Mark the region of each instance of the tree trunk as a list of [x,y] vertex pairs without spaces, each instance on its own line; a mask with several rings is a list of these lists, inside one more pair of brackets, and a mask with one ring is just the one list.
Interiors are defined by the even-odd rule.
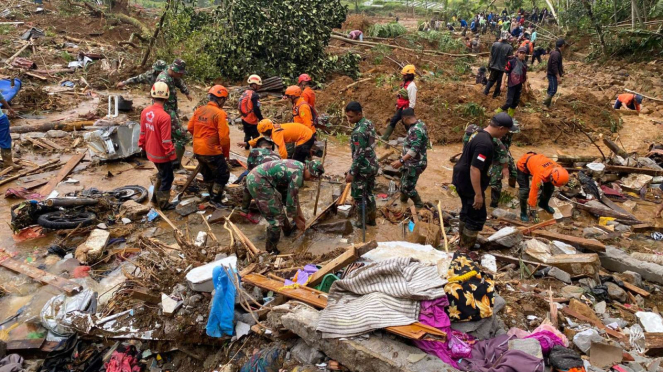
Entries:
[[141,63],[141,67],[144,67],[148,60],[149,56],[163,24],[168,11],[171,5],[171,1],[178,1],[176,0],[167,0],[166,6],[158,24],[151,39],[147,50],[146,50]]
[[588,0],[583,0],[583,4],[588,13],[588,15],[597,32],[601,46],[601,50],[603,55],[605,56],[606,54],[606,47],[603,33],[601,25],[595,18],[593,12],[592,7]]

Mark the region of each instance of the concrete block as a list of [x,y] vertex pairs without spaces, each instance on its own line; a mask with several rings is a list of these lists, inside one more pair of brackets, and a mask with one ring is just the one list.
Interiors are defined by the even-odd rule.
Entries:
[[548,276],[554,277],[555,278],[565,283],[570,284],[572,283],[571,275],[568,273],[556,267],[552,267],[548,272]]
[[182,302],[173,299],[165,293],[161,293],[161,302],[162,310],[164,315],[173,315],[182,304]]
[[431,371],[444,372],[454,372],[458,371],[434,356],[429,355],[415,363],[408,362],[409,355],[422,353],[420,349],[402,342],[394,336],[374,333],[367,339],[352,339],[348,340],[328,339],[323,339],[320,333],[315,331],[320,315],[318,311],[305,305],[301,305],[296,307],[289,313],[282,316],[281,321],[285,327],[296,334],[312,347],[321,351],[329,357],[337,361],[344,366],[352,366],[352,372],[427,372]]
[[140,216],[145,215],[150,211],[151,207],[147,205],[140,204],[132,200],[128,200],[123,203],[120,207],[119,213],[121,217],[125,217],[134,220],[140,219]]
[[442,236],[441,231],[439,225],[427,223],[422,221],[416,223],[412,233],[408,236],[407,241],[424,245],[430,245],[437,248],[440,244],[441,236]]
[[91,232],[86,241],[77,247],[75,253],[75,258],[82,263],[91,263],[102,255],[104,249],[110,237],[110,232],[102,229],[96,229]]
[[215,267],[224,266],[229,268],[236,269],[237,261],[237,257],[233,255],[223,259],[200,266],[193,269],[187,273],[186,277],[188,285],[192,290],[202,292],[212,292],[214,289],[213,280],[213,271]]
[[627,295],[625,291],[616,284],[611,282],[606,282],[605,284],[608,290],[608,294],[611,299],[614,300],[624,303],[627,301]]
[[640,274],[642,279],[660,284],[663,284],[663,266],[653,263],[642,261],[635,259],[620,249],[613,246],[606,246],[606,252],[599,253],[600,263],[606,269],[615,272],[619,272],[632,271]]
[[353,232],[353,228],[351,222],[348,220],[341,220],[337,221],[326,222],[318,224],[313,227],[315,230],[327,233],[334,234],[339,234],[344,235],[349,234]]
[[507,248],[511,248],[517,245],[523,240],[523,236],[521,231],[516,228],[512,226],[508,226],[501,229],[492,235],[487,239],[489,242],[493,242]]
[[642,276],[638,273],[631,271],[626,271],[622,273],[619,276],[622,280],[641,288],[643,287],[642,278]]
[[303,339],[299,339],[295,345],[290,351],[292,356],[293,357],[300,362],[306,364],[317,364],[321,363],[325,359],[325,355],[318,350],[309,346]]
[[590,361],[591,365],[600,368],[606,369],[618,364],[622,361],[623,350],[620,346],[615,346],[603,343],[592,342],[590,349]]
[[198,211],[198,204],[200,201],[200,199],[196,197],[188,199],[182,201],[177,205],[175,210],[179,215],[184,216],[194,213]]
[[529,339],[513,339],[509,341],[509,350],[519,350],[523,352],[538,358],[543,359],[543,356],[541,346],[538,340],[531,338]]
[[551,252],[553,255],[564,254],[577,254],[577,250],[572,246],[566,243],[560,241],[554,240],[553,239],[551,246],[550,244]]
[[605,340],[599,334],[595,329],[588,329],[578,333],[573,337],[573,342],[577,348],[586,354],[590,350],[592,342],[604,342]]
[[591,253],[589,254],[572,254],[568,255],[566,254],[554,255],[547,259],[545,263],[551,266],[553,266],[565,271],[573,276],[580,275],[587,275],[599,281],[599,271],[601,268],[601,264],[599,257],[596,253]]

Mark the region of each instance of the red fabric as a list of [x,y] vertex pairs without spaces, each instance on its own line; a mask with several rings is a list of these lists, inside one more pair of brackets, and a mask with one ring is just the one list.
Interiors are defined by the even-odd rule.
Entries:
[[[409,106],[409,99],[406,99],[402,98],[400,94],[397,97],[397,108],[401,109],[402,108],[408,108]],[[403,89],[407,90],[407,88],[412,81],[407,81],[409,82],[401,83],[400,87]]]
[[5,198],[12,198],[32,200],[42,200],[43,196],[38,193],[29,190],[25,188],[8,188],[5,193]]
[[176,155],[171,136],[171,118],[169,114],[165,112],[162,105],[154,104],[144,109],[141,114],[141,122],[140,135],[138,144],[146,153],[149,160],[155,163],[164,163],[172,161],[176,159]]
[[89,272],[92,268],[89,266],[80,266],[73,269],[72,276],[75,278],[81,278],[89,276]]
[[116,350],[113,353],[109,362],[105,364],[106,372],[140,372],[140,367],[138,364],[138,360],[137,358],[126,353],[121,352]]
[[252,100],[253,94],[258,94],[251,89],[247,89],[241,96],[239,100],[239,110],[242,118],[246,123],[251,124],[258,124],[258,118],[255,114],[253,110],[254,109]]

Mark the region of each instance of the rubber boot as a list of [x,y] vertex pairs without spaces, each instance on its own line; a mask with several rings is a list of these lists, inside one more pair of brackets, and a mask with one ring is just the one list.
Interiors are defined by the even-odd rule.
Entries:
[[12,148],[4,149],[5,148],[1,149],[0,154],[2,157],[3,164],[3,168],[12,167],[15,169],[19,168],[13,163]]
[[529,222],[528,209],[528,207],[527,200],[522,200],[521,198],[520,203],[521,216],[520,217],[522,222]]
[[224,197],[224,186],[217,183],[213,183],[210,194],[210,203],[216,207],[218,207],[217,208],[222,206],[222,201]]
[[415,206],[415,207],[419,209],[424,207],[424,204],[419,194],[417,192],[414,197],[410,198],[412,199]]
[[240,208],[240,212],[242,212],[248,214],[252,198],[252,197],[249,191],[245,188],[244,187],[242,203]]
[[161,185],[161,178],[157,176],[156,175],[154,182],[154,187],[151,202],[157,206],[158,208],[158,202],[157,195],[159,191],[159,189]]
[[390,137],[394,130],[394,127],[388,126],[387,127],[384,133],[381,138],[384,141],[388,141]]
[[509,108],[507,111],[508,115],[512,118],[514,117],[515,113],[515,108]]
[[296,224],[295,223],[290,221],[286,216],[282,230],[283,230],[284,236],[289,237],[297,228]]
[[185,152],[185,148],[184,147],[180,148],[179,147],[175,147],[176,155],[177,157],[175,161],[173,161],[173,169],[176,170],[181,168],[181,163],[183,156]]
[[499,203],[499,201],[501,194],[500,190],[496,187],[491,187],[491,200],[490,207],[493,208],[497,208]]
[[367,211],[367,215],[366,222],[367,226],[377,226],[376,221],[377,209],[375,205],[372,205],[368,207]]
[[545,102],[543,102],[546,107],[550,107],[552,102],[553,96],[548,95],[544,101]]
[[464,227],[460,235],[460,244],[459,249],[468,251],[474,249],[478,236],[479,231],[473,231],[466,228],[468,227]]
[[499,113],[503,112],[504,110],[500,107],[496,109],[495,112],[496,114]]
[[157,202],[157,206],[160,210],[164,211],[165,210],[170,210],[174,209],[174,205],[169,202],[170,194],[169,192],[165,191],[158,191],[154,194],[156,194]]
[[276,230],[276,231],[269,229],[267,231],[266,243],[265,247],[267,252],[268,252],[273,255],[277,255],[281,252],[278,249],[278,243],[280,239],[280,231]]
[[400,202],[403,203],[407,203],[407,202],[409,198],[407,195],[402,192],[400,194]]

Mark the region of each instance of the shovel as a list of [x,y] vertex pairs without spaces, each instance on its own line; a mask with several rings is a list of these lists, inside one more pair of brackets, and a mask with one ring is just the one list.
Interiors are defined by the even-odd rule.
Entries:
[[180,198],[184,193],[191,183],[195,178],[199,172],[201,168],[202,163],[199,162],[192,174],[190,174],[181,192],[177,194],[173,200],[172,201],[173,205],[179,203],[180,199]]

